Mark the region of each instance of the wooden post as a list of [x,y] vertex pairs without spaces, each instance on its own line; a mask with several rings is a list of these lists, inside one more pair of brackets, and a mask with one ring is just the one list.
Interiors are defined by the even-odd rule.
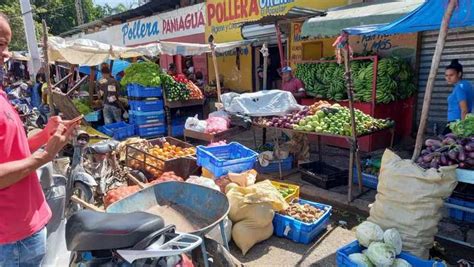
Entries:
[[262,47],[261,52],[263,56],[263,90],[267,90],[267,80],[268,74],[267,76],[268,64],[268,54],[269,56],[267,45],[265,42]]
[[95,71],[96,67],[95,66],[91,66],[90,68],[89,85],[89,104],[92,105],[93,101],[94,92],[95,86]]
[[218,68],[216,55],[215,50],[215,46],[214,41],[211,41],[210,44],[212,58],[214,70],[216,78],[217,94],[217,103],[220,103],[221,99],[221,87],[219,73]]
[[50,113],[52,116],[55,115],[55,108],[53,102],[53,90],[50,73],[49,59],[48,50],[48,38],[47,25],[45,20],[42,21],[43,37],[43,46],[44,66],[45,76],[48,88],[48,94],[47,103],[50,107]]
[[275,23],[275,24],[277,35],[278,46],[280,58],[280,62],[281,68],[285,67],[286,65],[286,57],[285,59],[283,48],[281,35],[281,31],[279,26],[278,23]]
[[434,53],[430,71],[425,91],[421,117],[417,134],[415,147],[414,152],[412,157],[412,161],[415,161],[418,157],[420,153],[423,143],[424,135],[426,128],[431,100],[432,93],[442,54],[445,44],[447,36],[449,24],[450,21],[455,8],[458,2],[457,0],[450,0],[442,21],[439,33],[437,42]]
[[351,117],[351,128],[352,130],[350,146],[351,145],[350,153],[349,174],[349,181],[348,198],[348,202],[352,202],[352,181],[354,173],[353,170],[355,164],[357,168],[358,175],[359,189],[360,193],[362,192],[361,171],[359,155],[358,149],[358,141],[357,137],[358,135],[356,125],[355,113],[354,109],[353,90],[352,80],[350,68],[350,61],[349,48],[343,50],[344,63],[345,71],[345,78],[346,82],[350,113]]

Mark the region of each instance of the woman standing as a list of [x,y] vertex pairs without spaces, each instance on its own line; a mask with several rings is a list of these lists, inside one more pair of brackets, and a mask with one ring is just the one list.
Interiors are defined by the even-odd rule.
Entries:
[[[448,110],[447,119],[448,123],[458,120],[464,120],[468,113],[472,112],[473,108],[474,96],[474,90],[470,82],[462,79],[463,73],[463,67],[456,58],[446,67],[445,78],[448,84],[454,86],[454,87],[451,93],[448,97]],[[446,127],[444,134],[449,133],[450,131],[449,127]]]

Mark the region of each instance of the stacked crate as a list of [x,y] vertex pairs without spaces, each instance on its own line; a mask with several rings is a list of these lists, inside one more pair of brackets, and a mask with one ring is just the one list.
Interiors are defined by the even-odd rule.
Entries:
[[166,131],[165,116],[163,96],[163,92],[161,87],[147,87],[136,84],[129,84],[127,87],[127,91],[129,99],[130,112],[129,113],[130,123],[135,125],[136,134],[143,138],[155,137],[164,135]]

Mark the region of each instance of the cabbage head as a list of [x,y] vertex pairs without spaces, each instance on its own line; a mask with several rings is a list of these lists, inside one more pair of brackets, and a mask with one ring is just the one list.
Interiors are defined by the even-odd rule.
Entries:
[[382,242],[373,242],[368,246],[367,256],[369,259],[375,266],[380,267],[391,267],[394,262],[396,256],[395,249],[390,245],[386,244]]
[[356,229],[356,237],[360,244],[361,245],[365,247],[369,247],[370,243],[374,242],[375,241],[382,241],[384,233],[380,226],[368,221],[363,221]]
[[354,253],[349,255],[349,260],[350,258],[351,262],[357,265],[357,267],[372,267],[374,266],[370,261],[367,256],[361,253]]
[[410,263],[403,259],[399,258],[396,258],[392,266],[390,267],[412,267],[412,265]]
[[383,239],[384,243],[391,245],[395,250],[396,251],[396,255],[398,255],[401,253],[402,249],[402,241],[401,237],[399,233],[396,229],[392,228],[393,229],[389,229],[384,232]]

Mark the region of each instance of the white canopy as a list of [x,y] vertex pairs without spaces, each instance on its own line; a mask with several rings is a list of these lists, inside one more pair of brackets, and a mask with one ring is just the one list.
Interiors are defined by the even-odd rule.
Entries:
[[[91,66],[97,65],[108,60],[144,56],[152,57],[161,54],[190,56],[194,55],[198,55],[211,52],[211,48],[209,44],[180,43],[172,42],[161,42],[133,47],[124,47],[111,45],[88,39],[77,39],[68,41],[59,37],[50,37],[48,40],[48,52],[50,61],[65,61],[72,64]],[[251,43],[251,40],[245,40],[243,41],[215,44],[215,51],[218,53],[223,53],[239,47],[245,46]]]

